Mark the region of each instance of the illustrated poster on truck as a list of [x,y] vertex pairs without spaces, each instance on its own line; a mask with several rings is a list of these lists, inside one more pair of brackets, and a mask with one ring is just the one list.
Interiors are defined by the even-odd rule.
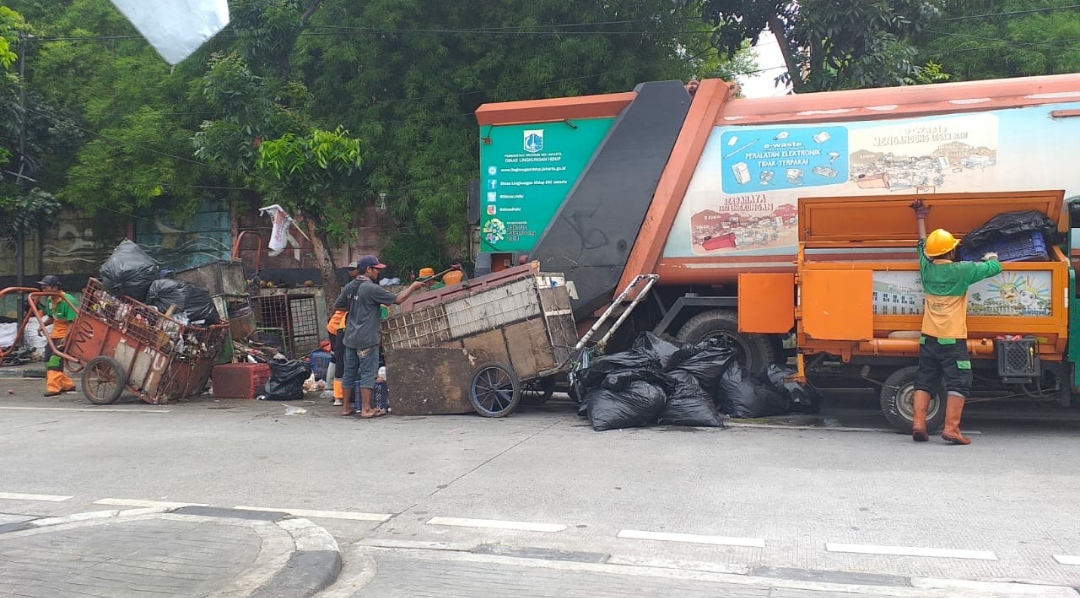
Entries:
[[691,180],[665,248],[664,257],[679,258],[732,255],[794,255],[798,240],[797,206],[799,197],[888,195],[894,194],[1065,189],[1067,198],[1080,193],[1080,180],[1074,176],[1076,156],[1080,154],[1080,119],[1054,120],[1048,114],[1054,110],[1077,108],[1077,104],[1057,104],[1026,108],[902,119],[783,125],[714,127]]

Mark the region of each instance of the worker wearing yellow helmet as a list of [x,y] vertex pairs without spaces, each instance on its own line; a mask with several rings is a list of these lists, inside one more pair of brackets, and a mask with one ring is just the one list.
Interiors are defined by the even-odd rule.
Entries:
[[946,230],[937,229],[927,235],[925,221],[930,209],[921,199],[910,204],[916,215],[920,240],[917,244],[920,264],[920,275],[925,299],[920,341],[919,362],[914,384],[912,437],[915,442],[928,441],[926,418],[930,400],[943,379],[946,391],[946,415],[942,438],[952,444],[968,445],[971,441],[962,435],[959,425],[966,398],[970,392],[973,379],[967,344],[967,293],[970,285],[996,275],[1003,270],[996,253],[987,253],[981,262],[960,261],[955,258],[959,240]]

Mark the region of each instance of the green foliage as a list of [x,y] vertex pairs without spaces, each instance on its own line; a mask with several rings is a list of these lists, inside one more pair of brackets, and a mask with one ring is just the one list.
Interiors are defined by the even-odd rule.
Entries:
[[910,85],[930,84],[937,83],[946,82],[951,79],[951,75],[943,71],[941,65],[931,61],[920,67],[916,67],[914,75],[910,77],[905,77],[905,84]]
[[944,17],[917,37],[921,58],[941,64],[958,80],[973,80],[1056,74],[1080,72],[1080,50],[1075,43],[1080,37],[1080,11],[1076,11],[1076,3],[1070,0],[970,0],[963,2],[945,2]]
[[30,235],[41,229],[55,226],[61,207],[59,202],[50,194],[38,189],[34,189],[28,192],[6,197],[0,195],[0,237],[10,249],[14,249],[19,235]]
[[404,231],[393,237],[380,253],[379,258],[390,267],[392,275],[401,278],[403,282],[408,280],[410,275],[416,275],[421,268],[428,267],[434,268],[438,272],[449,266],[450,259],[443,243],[435,236],[427,234],[421,234],[414,231]]
[[922,31],[940,15],[941,0],[801,0],[795,3],[784,0],[705,0],[704,20],[717,27],[712,39],[716,47],[731,56],[741,48],[745,39],[756,41],[763,30],[770,29],[777,37],[789,67],[782,80],[791,82],[796,92],[848,89],[902,85],[907,77],[916,76],[918,69],[914,61],[916,50],[909,38]]

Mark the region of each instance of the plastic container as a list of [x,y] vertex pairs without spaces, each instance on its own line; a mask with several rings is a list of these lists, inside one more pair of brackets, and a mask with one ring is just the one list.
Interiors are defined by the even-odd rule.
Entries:
[[1044,238],[1040,231],[1030,231],[992,242],[985,245],[970,248],[962,245],[960,253],[963,260],[968,261],[979,261],[987,252],[996,252],[1000,262],[1010,262],[1031,260],[1036,261],[1048,261],[1049,257]]
[[271,373],[269,365],[261,363],[232,363],[215,366],[212,371],[212,397],[219,398],[255,399],[266,383],[270,379]]
[[326,380],[327,369],[333,358],[333,354],[328,352],[320,351],[312,351],[309,356],[309,361],[311,369],[317,380]]
[[[388,411],[390,407],[389,402],[387,382],[383,381],[376,381],[374,385],[372,399],[372,408],[381,409]],[[354,403],[354,407],[357,411],[361,409],[361,390],[358,381],[354,386],[353,399]]]

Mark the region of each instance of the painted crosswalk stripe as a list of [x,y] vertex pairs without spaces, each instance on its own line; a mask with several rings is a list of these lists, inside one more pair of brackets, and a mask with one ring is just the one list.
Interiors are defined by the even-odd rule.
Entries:
[[38,494],[12,493],[4,492],[0,492],[0,499],[13,500],[35,501],[54,502],[61,502],[73,498],[73,496],[65,496]]
[[1058,563],[1065,565],[1080,565],[1080,556],[1062,555],[1055,555],[1054,558]]
[[617,538],[628,539],[653,540],[659,541],[689,543],[764,548],[765,544],[763,539],[688,534],[678,533],[655,532],[636,530],[622,530],[617,534]]
[[199,503],[177,502],[133,499],[105,498],[93,502],[94,504],[114,506],[140,507],[149,508],[160,508],[173,509],[191,506],[205,507],[208,504]]
[[287,513],[296,517],[337,519],[361,521],[366,521],[385,522],[391,518],[393,514],[356,512],[350,511],[335,511],[300,509],[288,508],[278,508],[247,506],[236,506],[235,509],[244,510],[266,512],[278,512]]
[[990,551],[946,549],[923,547],[915,547],[826,543],[826,551],[834,552],[882,555],[911,556],[939,558],[948,558],[978,560],[997,560],[996,555]]
[[563,524],[542,523],[476,519],[445,517],[435,517],[426,522],[427,524],[434,525],[466,527],[474,527],[509,530],[553,533],[565,530],[567,526]]

